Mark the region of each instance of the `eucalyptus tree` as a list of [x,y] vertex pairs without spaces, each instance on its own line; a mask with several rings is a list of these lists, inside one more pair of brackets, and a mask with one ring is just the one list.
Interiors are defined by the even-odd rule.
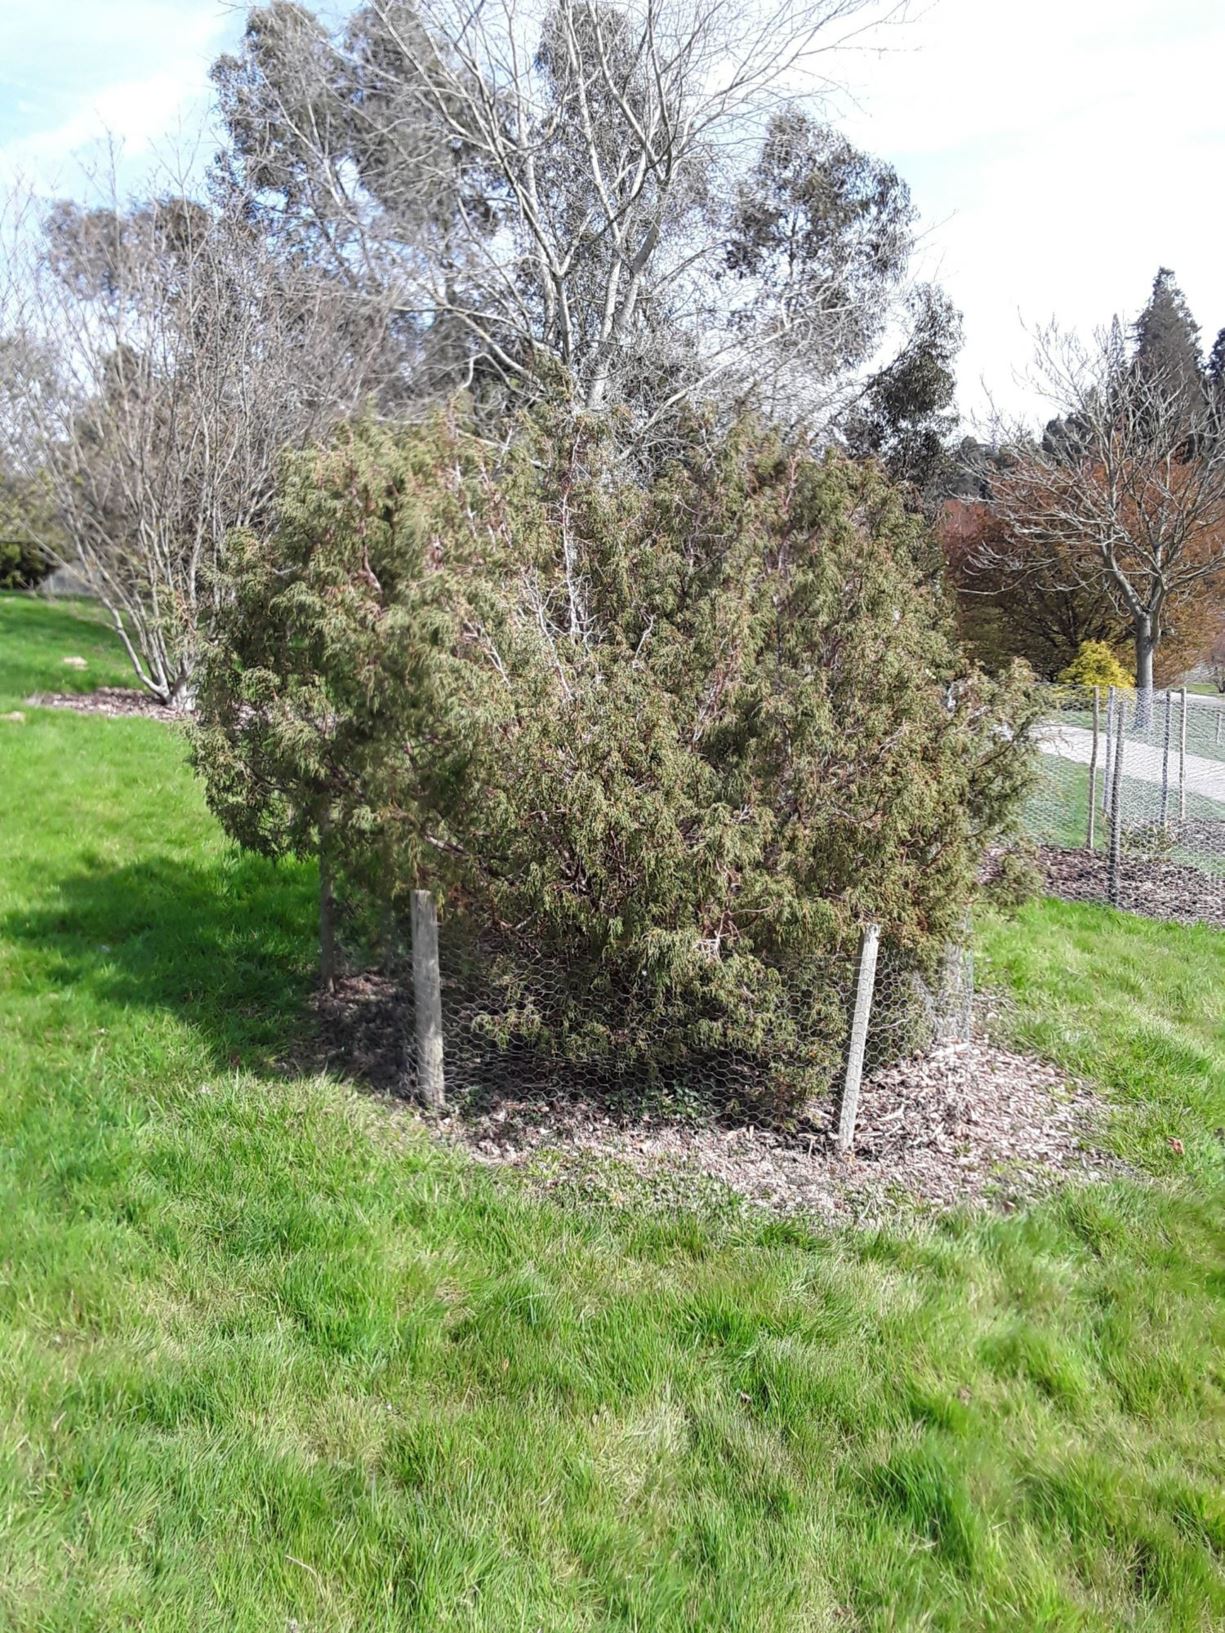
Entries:
[[649,439],[687,401],[752,402],[783,419],[831,417],[845,403],[851,376],[874,351],[907,266],[912,214],[907,189],[891,168],[856,150],[821,120],[819,104],[803,93],[822,53],[847,43],[880,8],[864,0],[773,0],[761,9],[714,0],[552,0],[539,6],[517,0],[367,0],[337,32],[291,0],[276,0],[251,12],[241,49],[213,69],[227,138],[219,169],[273,238],[324,263],[355,292],[388,294],[419,395],[467,388],[501,408],[553,392],[559,370],[576,408],[619,416],[627,436]]

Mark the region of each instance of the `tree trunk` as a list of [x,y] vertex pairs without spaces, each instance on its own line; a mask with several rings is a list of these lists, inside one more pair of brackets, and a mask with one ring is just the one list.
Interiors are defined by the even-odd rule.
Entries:
[[1152,711],[1154,662],[1158,639],[1151,616],[1141,616],[1136,619],[1135,626],[1136,681],[1137,695],[1136,726],[1138,730],[1147,730],[1151,724]]
[[167,707],[191,712],[195,709],[195,691],[191,675],[182,675],[172,685],[165,700]]

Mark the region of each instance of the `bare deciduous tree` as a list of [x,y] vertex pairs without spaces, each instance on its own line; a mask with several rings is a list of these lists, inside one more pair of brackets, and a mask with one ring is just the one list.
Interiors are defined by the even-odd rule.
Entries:
[[199,638],[215,594],[213,569],[228,529],[261,520],[272,501],[281,449],[321,433],[337,415],[355,408],[384,345],[368,302],[360,310],[338,297],[335,285],[292,257],[276,256],[239,210],[169,195],[139,207],[28,206],[14,236],[18,251],[6,282],[1,419],[20,467],[41,470],[53,496],[64,536],[56,548],[107,607],[143,686],[168,705],[190,702]]
[[1128,352],[1120,324],[1086,343],[1054,326],[1039,334],[1033,378],[1058,415],[1040,444],[1018,433],[1001,438],[1009,450],[990,473],[988,502],[1000,525],[983,534],[981,566],[1022,583],[1037,563],[1047,570],[1055,562],[1069,575],[1068,588],[1104,588],[1134,633],[1137,686],[1143,695],[1152,692],[1154,656],[1172,620],[1225,584],[1225,436],[1200,403],[1191,403],[1181,381],[1158,369],[1136,367]]
[[277,0],[251,14],[241,56],[221,59],[214,72],[230,137],[228,168],[278,232],[323,258],[356,289],[388,288],[419,345],[418,386],[496,383],[521,398],[561,372],[578,404],[591,412],[624,405],[641,436],[685,398],[744,397],[812,419],[873,347],[910,250],[910,198],[894,172],[853,149],[794,102],[818,52],[840,44],[880,7],[867,0],[775,0],[762,11],[725,0],[494,0],[367,0],[337,38],[302,7]]

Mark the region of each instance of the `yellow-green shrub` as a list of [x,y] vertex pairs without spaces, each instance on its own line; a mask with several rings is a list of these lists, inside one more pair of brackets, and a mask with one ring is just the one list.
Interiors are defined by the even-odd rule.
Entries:
[[1080,644],[1076,658],[1059,675],[1059,681],[1065,685],[1088,688],[1101,687],[1130,688],[1133,684],[1131,675],[1108,645],[1104,641],[1086,640]]

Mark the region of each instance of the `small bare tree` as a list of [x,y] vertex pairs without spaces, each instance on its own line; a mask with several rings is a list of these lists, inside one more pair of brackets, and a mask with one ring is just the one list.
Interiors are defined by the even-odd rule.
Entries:
[[1058,414],[1040,444],[1018,432],[999,436],[1005,451],[989,474],[989,505],[999,525],[983,533],[979,546],[981,568],[1023,584],[1037,564],[1065,572],[1069,589],[1104,589],[1134,632],[1136,681],[1143,698],[1152,691],[1154,657],[1172,619],[1225,584],[1225,431],[1199,397],[1189,396],[1184,382],[1159,369],[1139,367],[1129,354],[1118,322],[1088,344],[1054,326],[1039,334],[1033,380]]
[[816,58],[892,8],[869,0],[773,0],[762,10],[723,0],[428,0],[366,0],[337,37],[304,8],[279,0],[252,13],[242,51],[214,68],[229,139],[228,170],[280,234],[308,244],[356,289],[387,288],[419,343],[418,390],[494,382],[517,399],[562,381],[584,410],[627,408],[637,435],[649,435],[683,399],[752,398],[789,418],[830,408],[851,369],[871,353],[911,247],[909,194],[892,170],[858,152],[795,102]]
[[54,548],[107,607],[142,685],[166,704],[190,705],[199,640],[216,594],[213,570],[227,531],[262,519],[273,497],[281,449],[316,435],[360,400],[383,342],[369,302],[358,309],[327,279],[292,256],[277,256],[236,206],[205,204],[170,193],[150,204],[88,208],[62,202],[40,211],[27,201],[7,284],[0,394],[5,442],[18,449],[20,466],[42,472],[53,497],[63,535]]

